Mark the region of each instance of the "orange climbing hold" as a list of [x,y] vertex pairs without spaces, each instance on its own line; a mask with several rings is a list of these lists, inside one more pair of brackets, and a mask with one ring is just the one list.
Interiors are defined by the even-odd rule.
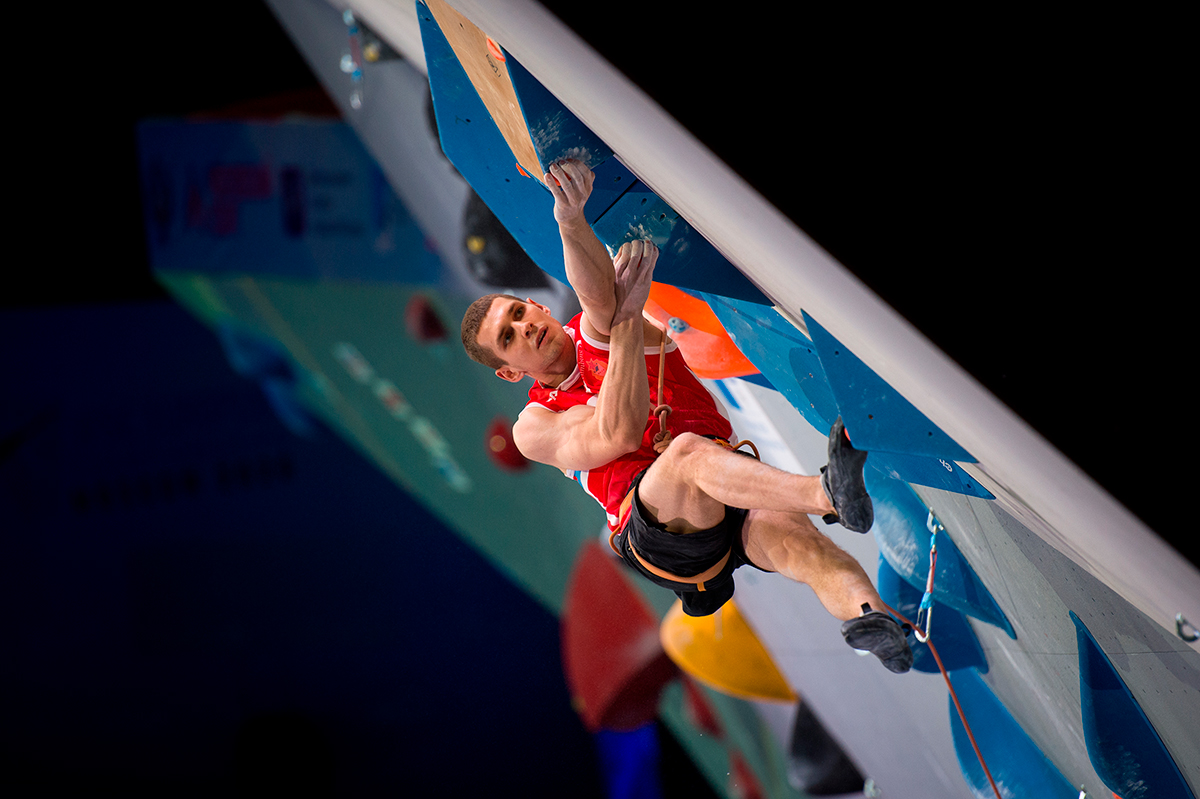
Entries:
[[489,36],[486,39],[487,48],[492,57],[499,62],[505,62],[506,58],[498,44]]
[[[658,327],[667,329],[671,339],[677,343],[688,366],[698,377],[716,379],[757,374],[758,370],[738,349],[706,302],[672,286],[655,282],[652,286],[644,311]],[[682,329],[678,330],[669,327],[672,318],[682,321]]]

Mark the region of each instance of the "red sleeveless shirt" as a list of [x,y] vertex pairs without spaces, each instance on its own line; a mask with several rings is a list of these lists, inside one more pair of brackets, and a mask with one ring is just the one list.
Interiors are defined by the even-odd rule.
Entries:
[[[689,432],[728,440],[733,432],[723,406],[698,380],[688,367],[675,343],[671,341],[666,350],[666,373],[662,397],[658,398],[659,347],[650,345],[644,349],[649,383],[651,412],[658,404],[669,404],[673,410],[666,420],[672,435]],[[560,413],[578,405],[595,405],[608,365],[609,345],[586,336],[580,328],[581,313],[563,327],[576,346],[577,368],[557,387],[546,386],[536,381],[530,391],[527,407],[536,406]],[[639,449],[591,470],[563,471],[568,477],[575,480],[605,509],[610,530],[617,524],[619,507],[635,477],[656,459],[652,441],[659,428],[657,417],[650,413]]]

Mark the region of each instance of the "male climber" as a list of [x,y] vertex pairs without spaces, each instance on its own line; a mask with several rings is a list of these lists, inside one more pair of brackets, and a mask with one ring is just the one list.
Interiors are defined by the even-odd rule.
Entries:
[[[687,614],[711,615],[734,594],[733,571],[745,564],[810,585],[828,611],[843,621],[842,632],[850,646],[874,653],[892,672],[906,672],[914,660],[902,627],[885,612],[879,596],[860,564],[814,527],[807,514],[820,514],[856,532],[867,532],[874,518],[861,471],[867,454],[852,447],[839,418],[830,433],[828,465],[819,477],[785,473],[729,447],[732,428],[712,396],[693,375],[672,342],[660,356],[661,331],[642,317],[659,251],[651,241],[629,241],[612,259],[582,214],[595,176],[578,161],[553,164],[543,180],[555,199],[554,214],[562,237],[567,277],[583,311],[564,326],[542,304],[506,295],[487,295],[474,303],[463,318],[462,339],[469,355],[512,383],[533,377],[529,401],[513,428],[514,441],[527,458],[557,467],[580,484],[607,512],[613,548],[634,568],[649,579],[676,592]],[[669,440],[654,450],[659,423],[653,409],[669,404]],[[666,369],[660,397],[659,369]]]

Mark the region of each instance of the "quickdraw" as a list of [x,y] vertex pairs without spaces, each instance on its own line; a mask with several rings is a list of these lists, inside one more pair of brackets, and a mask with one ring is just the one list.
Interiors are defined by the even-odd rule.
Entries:
[[[989,769],[972,731],[947,671],[934,644],[926,637],[925,641],[941,673],[949,691],[952,701],[986,777],[997,799],[1004,799]],[[883,607],[902,623],[916,630],[916,626],[900,613],[884,603]]]
[[926,525],[931,534],[930,545],[930,561],[926,585],[919,607],[914,632],[918,641],[926,643],[929,637],[931,626],[933,600],[932,596],[937,558],[936,538],[939,531],[944,531],[944,527],[936,517],[934,511],[930,509],[927,520]]
[[1002,799],[1002,795],[996,784],[979,748],[945,667],[930,637],[930,630],[932,611],[932,596],[937,557],[936,542],[937,532],[946,530],[931,508],[927,518],[926,525],[931,534],[930,549],[930,562],[925,591],[918,609],[917,623],[913,624],[901,614],[885,604],[885,608],[897,619],[911,627],[918,641],[927,645],[947,685],[952,701],[986,777],[997,799]]

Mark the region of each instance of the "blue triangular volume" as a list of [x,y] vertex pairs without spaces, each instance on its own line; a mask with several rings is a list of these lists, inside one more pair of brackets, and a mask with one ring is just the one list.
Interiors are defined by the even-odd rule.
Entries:
[[509,54],[505,53],[505,65],[520,105],[532,143],[543,170],[556,161],[567,158],[576,159],[593,169],[612,155],[611,149],[576,117]]
[[991,500],[995,498],[993,494],[977,482],[958,464],[943,458],[920,457],[893,452],[871,451],[869,461],[875,468],[892,477],[906,482],[952,492]]
[[973,457],[807,314],[804,319],[843,419],[856,447],[874,451],[884,451],[956,461],[975,462]]
[[1089,757],[1098,775],[1109,789],[1124,799],[1196,799],[1155,729],[1113,665],[1079,617],[1072,611],[1069,616],[1076,626],[1080,668],[1081,715]]
[[[985,654],[965,616],[948,606],[936,604],[930,628],[931,637],[948,672],[966,668],[977,668],[982,674],[989,670]],[[890,607],[915,623],[923,593],[905,581],[882,556],[879,561],[877,577],[877,589],[881,597]],[[913,669],[927,673],[936,673],[940,670],[928,644],[917,641],[914,636],[909,639],[914,656]]]
[[837,415],[837,405],[830,391],[813,344],[773,308],[706,293],[702,295],[734,343],[766,380],[788,400],[815,429],[827,433]]
[[[1038,747],[973,668],[951,673],[950,678],[976,741],[992,776],[1005,795],[1030,799],[1073,799],[1079,793]],[[975,796],[991,798],[994,794],[952,700],[948,699],[950,720],[955,749],[963,775]]]
[[[867,461],[865,474],[868,490],[873,500],[875,511],[875,524],[872,528],[882,557],[910,586],[923,591],[928,575],[930,542],[931,536],[927,526],[930,509],[905,482],[889,478],[873,467],[871,455]],[[937,537],[938,553],[933,595],[935,601],[967,615],[996,626],[1015,639],[1016,633],[1004,612],[954,543],[950,530],[943,530]]]
[[[662,250],[666,250],[679,220],[678,213],[641,182],[637,180],[610,208],[604,215],[593,224],[594,231],[599,239],[614,251],[627,241],[638,239],[650,239]],[[655,278],[663,283],[663,276],[656,267]]]
[[[551,164],[564,159],[574,159],[582,162],[595,173],[592,193],[586,208],[588,222],[593,225],[627,192],[637,185],[637,178],[617,160],[613,158],[611,149],[576,117],[552,94],[547,90],[510,54],[506,54],[506,66],[540,164],[545,171]],[[534,175],[535,182],[541,180],[541,175]]]
[[660,256],[655,269],[655,281],[679,287],[733,298],[765,307],[769,302],[753,283],[726,259],[670,206],[644,184],[637,182],[592,226],[602,242],[614,251],[627,241],[635,239],[651,239],[660,248]]

